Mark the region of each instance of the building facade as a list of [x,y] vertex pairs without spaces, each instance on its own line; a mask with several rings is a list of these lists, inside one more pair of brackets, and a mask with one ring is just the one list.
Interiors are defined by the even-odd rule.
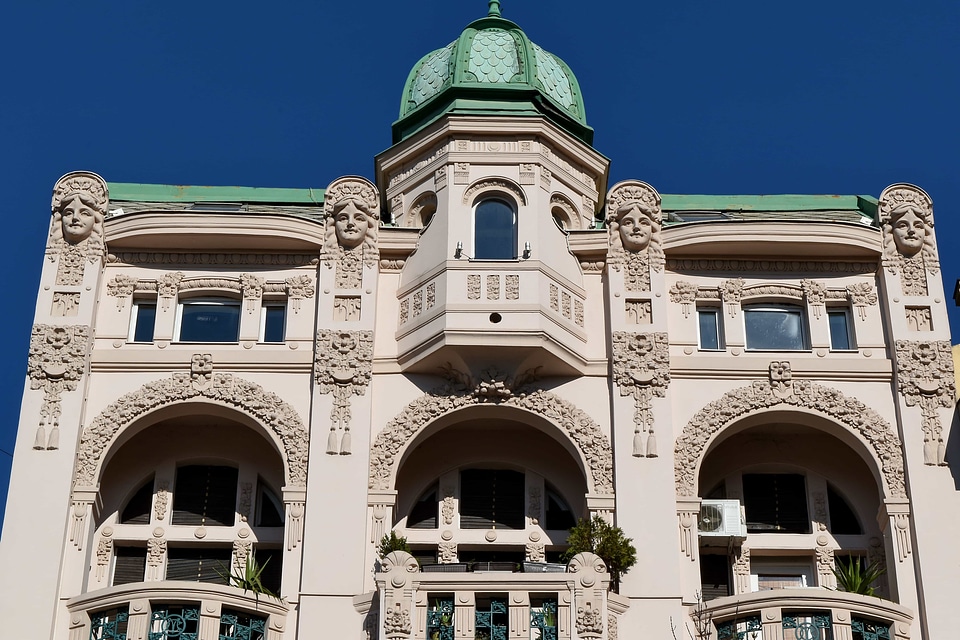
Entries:
[[[608,185],[609,161],[594,148],[576,78],[563,62],[535,44],[492,3],[490,13],[415,65],[405,85],[393,146],[376,157],[376,179],[343,176],[316,190],[194,187],[115,183],[81,170],[57,180],[32,337],[0,559],[19,584],[1,598],[9,637],[96,640],[375,638],[379,640],[564,640],[656,637],[873,640],[950,637],[952,585],[960,578],[953,422],[955,382],[930,197],[917,186],[895,183],[878,196],[664,196],[639,179]],[[562,561],[569,527],[591,515],[618,525],[634,542],[639,560],[614,589],[602,559],[587,552]],[[837,590],[836,563],[883,567],[872,596]],[[227,582],[254,566],[277,598]],[[379,542],[392,531],[406,538],[411,550],[378,554]]]

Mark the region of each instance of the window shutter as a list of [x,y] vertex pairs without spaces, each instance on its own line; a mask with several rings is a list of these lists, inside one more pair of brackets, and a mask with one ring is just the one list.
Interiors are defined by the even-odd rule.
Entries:
[[743,485],[745,512],[749,532],[759,532],[805,533],[810,531],[804,476],[798,474],[743,474]]
[[167,570],[166,575],[167,580],[175,580],[224,584],[228,583],[227,577],[232,571],[232,552],[230,548],[202,547],[204,548],[168,548]]
[[463,470],[461,474],[460,499],[460,528],[469,529],[504,528],[519,529],[524,528],[524,490],[525,478],[523,473],[507,470]]
[[113,582],[114,586],[138,582],[142,582],[144,578],[146,563],[146,556],[147,552],[146,548],[134,547],[115,547],[115,564]]
[[222,525],[231,527],[235,522],[238,470],[232,467],[204,465],[178,467],[173,504],[172,525],[211,526]]

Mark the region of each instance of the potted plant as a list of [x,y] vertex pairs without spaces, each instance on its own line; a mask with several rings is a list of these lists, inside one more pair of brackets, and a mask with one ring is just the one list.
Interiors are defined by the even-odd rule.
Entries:
[[611,588],[618,593],[620,577],[636,564],[636,551],[631,538],[626,537],[622,529],[608,523],[599,514],[590,519],[580,519],[570,531],[567,541],[569,547],[562,557],[567,562],[580,552],[592,552],[603,560],[611,576]]
[[861,557],[855,556],[849,556],[845,562],[842,558],[836,558],[836,567],[831,569],[836,578],[838,590],[842,591],[870,596],[875,595],[876,588],[871,585],[885,573],[885,568],[876,561],[867,565]]

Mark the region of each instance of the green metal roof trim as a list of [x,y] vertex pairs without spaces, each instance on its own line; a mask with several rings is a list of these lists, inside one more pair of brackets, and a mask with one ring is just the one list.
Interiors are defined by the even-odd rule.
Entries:
[[393,125],[394,142],[399,142],[446,113],[482,113],[490,111],[461,110],[463,100],[495,104],[494,112],[532,110],[538,115],[544,115],[581,140],[592,145],[593,131],[586,123],[585,110],[578,82],[572,71],[562,60],[533,43],[517,24],[500,17],[499,8],[491,4],[490,13],[467,26],[455,41],[426,55],[418,61],[409,74],[402,93],[399,118]]
[[112,182],[108,183],[110,202],[127,201],[150,202],[221,202],[323,205],[325,189],[266,188],[234,186],[200,186],[129,183],[116,183]]
[[668,211],[736,211],[769,212],[788,211],[792,212],[809,211],[858,211],[875,218],[878,200],[871,196],[813,195],[788,194],[784,195],[723,195],[661,194],[661,209]]

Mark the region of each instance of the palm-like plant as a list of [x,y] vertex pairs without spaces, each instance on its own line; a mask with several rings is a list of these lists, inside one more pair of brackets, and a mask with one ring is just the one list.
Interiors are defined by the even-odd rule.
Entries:
[[839,557],[836,561],[836,567],[831,570],[836,578],[838,589],[842,591],[870,596],[875,595],[875,588],[871,585],[885,573],[885,568],[876,561],[868,565],[859,557],[851,556],[845,561]]
[[226,579],[229,585],[243,589],[244,593],[250,591],[254,593],[256,599],[259,603],[259,596],[264,595],[279,600],[282,598],[263,585],[261,575],[265,568],[269,562],[269,558],[262,564],[258,563],[251,553],[247,557],[242,572],[238,567],[235,573],[218,572],[222,578]]

